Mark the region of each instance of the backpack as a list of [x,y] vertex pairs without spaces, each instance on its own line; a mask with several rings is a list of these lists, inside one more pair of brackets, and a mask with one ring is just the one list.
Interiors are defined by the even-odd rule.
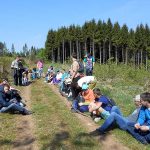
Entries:
[[114,100],[107,97],[109,104],[108,105],[112,107],[112,106],[116,106],[116,102]]
[[82,62],[81,61],[77,61],[79,65],[79,66],[78,72],[80,73],[84,73],[84,66]]

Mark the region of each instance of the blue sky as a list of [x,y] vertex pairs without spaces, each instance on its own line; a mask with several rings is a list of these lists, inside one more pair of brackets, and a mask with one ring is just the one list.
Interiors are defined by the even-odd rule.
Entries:
[[52,28],[52,29],[56,29],[62,26],[68,26],[71,24],[77,24],[82,25],[86,21],[90,20],[94,18],[97,20],[99,19],[107,21],[108,18],[111,18],[112,22],[118,21],[120,25],[127,24],[129,28],[134,28],[141,23],[145,24],[146,22],[150,27],[150,16],[149,14],[150,0],[1,0],[0,5],[1,3],[0,12],[0,41],[3,42],[5,41],[8,48],[10,49],[13,42],[17,51],[21,51],[23,46],[26,42],[29,48],[33,45],[39,48],[44,47],[45,42],[48,30]]

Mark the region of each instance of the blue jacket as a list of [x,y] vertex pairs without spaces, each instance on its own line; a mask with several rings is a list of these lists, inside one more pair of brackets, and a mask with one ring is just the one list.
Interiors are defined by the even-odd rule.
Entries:
[[0,85],[0,108],[5,107],[7,104],[6,100],[6,96],[4,92],[4,86],[2,85]]
[[145,125],[144,124],[148,126],[149,126],[150,129],[150,109],[149,109],[145,107],[141,107],[140,114],[139,112],[139,117],[137,122],[141,125]]

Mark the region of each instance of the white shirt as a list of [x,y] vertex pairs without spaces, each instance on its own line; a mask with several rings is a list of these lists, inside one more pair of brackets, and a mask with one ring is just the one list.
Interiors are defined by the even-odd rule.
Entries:
[[95,78],[94,76],[84,76],[86,77],[82,77],[82,78],[78,80],[78,84],[81,88],[83,83],[84,83],[88,84],[96,79]]
[[59,80],[62,78],[62,73],[61,72],[56,75],[56,79]]

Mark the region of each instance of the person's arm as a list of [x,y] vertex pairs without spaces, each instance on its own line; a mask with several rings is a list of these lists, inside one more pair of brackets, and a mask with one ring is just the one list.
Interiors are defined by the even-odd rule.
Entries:
[[95,62],[95,58],[93,56],[92,60],[93,66],[94,68]]
[[11,69],[15,68],[14,67],[14,60],[11,65]]
[[84,58],[83,63],[84,67],[86,67],[86,58]]
[[145,120],[145,109],[146,108],[142,107],[139,113],[139,115],[136,125],[135,123],[135,128],[137,129],[141,128],[139,127],[144,124]]
[[149,131],[150,131],[150,126],[146,126],[144,125],[140,127],[140,130],[144,132]]
[[92,112],[96,110],[101,107],[102,103],[103,102],[96,102],[96,107],[89,107],[89,112]]
[[79,68],[79,64],[78,66],[77,62],[74,62],[72,65],[72,73],[73,71],[71,78],[72,81],[73,79],[76,75]]

